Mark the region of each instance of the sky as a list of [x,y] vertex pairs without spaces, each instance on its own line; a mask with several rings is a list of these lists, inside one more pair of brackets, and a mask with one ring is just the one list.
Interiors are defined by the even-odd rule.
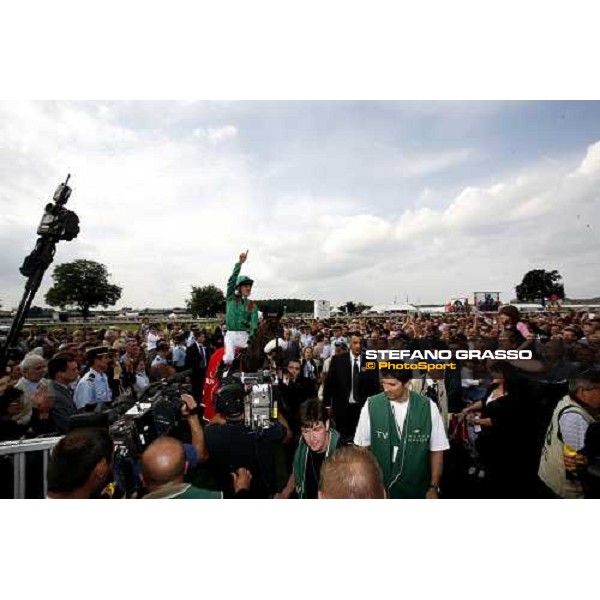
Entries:
[[453,296],[471,295],[474,291],[499,291],[504,302],[511,299],[524,274],[532,268],[557,269],[563,275],[567,296],[574,298],[600,296],[598,273],[600,253],[600,102],[459,102],[375,101],[157,102],[143,101],[89,102],[0,102],[0,301],[4,309],[18,305],[25,281],[18,271],[24,257],[33,249],[44,206],[68,172],[73,191],[68,207],[79,215],[81,231],[76,241],[59,243],[56,257],[33,304],[43,306],[53,266],[80,258],[102,261],[124,292],[116,307],[183,307],[193,285],[213,284],[223,288],[241,250],[251,249],[243,271],[255,279],[255,298],[293,297],[377,304],[406,301],[439,305]]

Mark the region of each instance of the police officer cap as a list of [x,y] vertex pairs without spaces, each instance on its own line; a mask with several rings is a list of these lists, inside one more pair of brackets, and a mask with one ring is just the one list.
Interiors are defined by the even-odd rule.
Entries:
[[99,347],[90,348],[86,353],[86,358],[88,362],[93,362],[97,358],[109,354],[109,346],[101,346]]

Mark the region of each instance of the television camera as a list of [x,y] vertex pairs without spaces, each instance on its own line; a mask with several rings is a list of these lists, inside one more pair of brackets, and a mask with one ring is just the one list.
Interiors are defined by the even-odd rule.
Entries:
[[233,378],[237,383],[222,389],[224,393],[219,395],[216,409],[224,415],[243,414],[245,426],[254,431],[261,431],[270,427],[277,421],[279,392],[276,386],[277,377],[274,372],[267,370],[253,372],[242,372],[234,374]]
[[135,459],[139,458],[149,444],[159,437],[168,434],[181,425],[183,418],[181,410],[184,403],[181,398],[182,394],[191,394],[191,386],[180,382],[180,374],[177,381],[166,379],[151,385],[133,404],[129,403],[129,408],[124,412],[118,405],[111,409],[114,418],[109,417],[109,433],[115,446],[115,453],[123,456],[128,456]]

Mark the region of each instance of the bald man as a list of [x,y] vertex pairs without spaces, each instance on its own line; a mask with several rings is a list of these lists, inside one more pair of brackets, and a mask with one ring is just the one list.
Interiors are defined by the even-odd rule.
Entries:
[[[183,481],[188,468],[184,446],[179,440],[166,436],[162,436],[153,442],[146,450],[142,456],[142,481],[148,492],[143,499],[223,499],[223,493],[201,489]],[[251,473],[245,469],[238,469],[237,473],[232,473],[236,498],[244,497],[250,485]]]
[[341,447],[325,460],[321,469],[318,499],[382,499],[387,498],[381,470],[376,460],[369,451],[353,446]]

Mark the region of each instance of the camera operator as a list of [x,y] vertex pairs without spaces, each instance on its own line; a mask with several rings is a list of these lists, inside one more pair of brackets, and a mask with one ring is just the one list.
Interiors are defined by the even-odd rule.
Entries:
[[224,386],[219,392],[217,402],[217,411],[224,418],[224,422],[213,422],[207,426],[205,432],[207,449],[210,457],[209,464],[220,489],[224,491],[226,497],[231,497],[234,491],[232,487],[230,474],[240,468],[246,468],[253,474],[250,495],[254,498],[266,498],[272,496],[277,490],[275,462],[277,444],[281,443],[286,434],[286,428],[278,421],[265,430],[253,431],[244,424],[244,389],[242,385],[233,384]]
[[[146,450],[141,459],[142,470],[141,479],[147,492],[143,499],[223,499],[223,492],[205,490],[184,482],[184,477],[189,467],[184,446],[179,440],[168,436],[163,436],[155,440]],[[242,498],[247,496],[252,476],[248,470],[241,468],[232,474],[233,478],[234,497]]]
[[208,455],[204,432],[199,420],[196,402],[192,396],[184,393],[181,397],[183,403],[181,411],[183,416],[186,420],[191,433],[191,446],[195,449],[197,456],[197,460],[192,463],[204,463],[208,460]]

